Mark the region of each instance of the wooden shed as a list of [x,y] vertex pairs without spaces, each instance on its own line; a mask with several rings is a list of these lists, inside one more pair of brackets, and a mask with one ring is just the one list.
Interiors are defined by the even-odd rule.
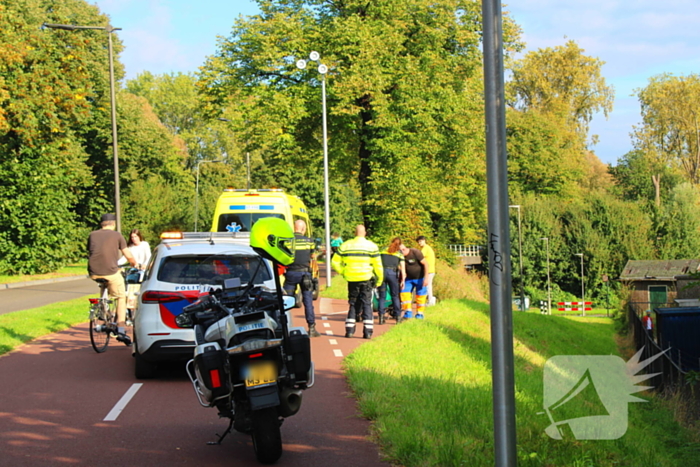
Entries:
[[679,285],[676,276],[683,276],[697,271],[700,264],[700,260],[691,259],[689,260],[629,260],[620,275],[619,280],[631,288],[632,292],[631,301],[638,303],[648,303],[647,308],[661,307],[673,304],[678,295]]

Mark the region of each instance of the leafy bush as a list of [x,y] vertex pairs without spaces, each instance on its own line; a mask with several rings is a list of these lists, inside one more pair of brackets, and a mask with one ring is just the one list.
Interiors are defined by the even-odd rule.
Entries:
[[440,300],[455,299],[466,299],[484,302],[488,302],[489,291],[487,278],[478,273],[469,273],[460,265],[452,267],[439,258],[436,262],[436,275],[434,279],[433,290],[434,295]]

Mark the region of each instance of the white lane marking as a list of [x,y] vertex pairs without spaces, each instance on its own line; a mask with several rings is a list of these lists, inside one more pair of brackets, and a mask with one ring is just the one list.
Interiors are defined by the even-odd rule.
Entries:
[[331,327],[330,323],[325,323],[324,321],[323,326],[327,328]]
[[328,317],[326,316],[322,316],[321,319],[324,320],[328,320]]
[[326,335],[334,335],[332,330],[327,330],[326,333]]
[[337,340],[335,339],[329,339],[329,343],[332,345],[338,345]]
[[102,421],[115,421],[136,393],[141,387],[144,383],[134,383],[127,391],[112,409]]
[[337,357],[343,357],[342,351],[339,349],[333,349],[334,355]]

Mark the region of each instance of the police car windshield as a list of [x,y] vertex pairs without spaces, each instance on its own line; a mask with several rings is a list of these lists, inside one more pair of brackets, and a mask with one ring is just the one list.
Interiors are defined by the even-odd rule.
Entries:
[[257,220],[268,217],[274,217],[284,219],[284,215],[279,213],[226,213],[219,216],[217,231],[220,232],[249,232],[252,226]]
[[272,279],[269,269],[264,265],[262,258],[256,255],[182,255],[166,257],[158,272],[158,281],[179,284],[186,284],[190,285],[203,284],[222,285],[226,279],[239,278],[242,284],[247,284],[254,278],[254,285],[260,285]]

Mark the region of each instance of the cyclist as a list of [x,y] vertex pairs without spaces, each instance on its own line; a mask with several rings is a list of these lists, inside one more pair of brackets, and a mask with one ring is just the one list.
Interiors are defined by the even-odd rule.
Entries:
[[91,279],[106,279],[109,297],[117,300],[117,340],[128,346],[132,342],[125,332],[126,306],[126,298],[125,283],[118,264],[119,258],[123,255],[134,268],[142,269],[128,248],[125,240],[121,233],[116,231],[116,215],[112,213],[101,216],[101,228],[90,233],[87,244],[88,250],[88,272]]

